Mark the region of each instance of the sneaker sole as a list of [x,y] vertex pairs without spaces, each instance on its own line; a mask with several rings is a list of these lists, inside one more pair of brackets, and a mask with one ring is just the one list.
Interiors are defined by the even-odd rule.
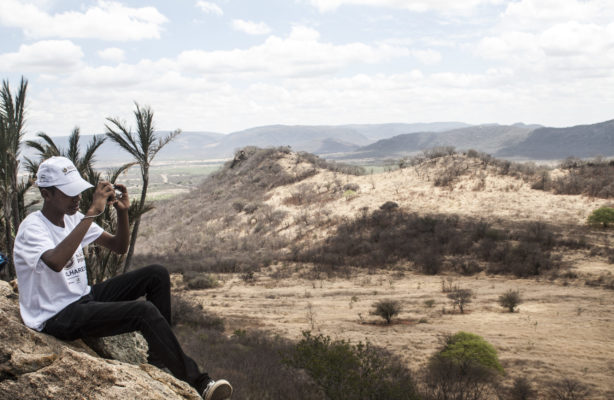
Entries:
[[233,390],[231,385],[227,381],[223,380],[220,380],[215,382],[215,383],[210,389],[205,398],[205,400],[224,400],[229,399],[232,394]]

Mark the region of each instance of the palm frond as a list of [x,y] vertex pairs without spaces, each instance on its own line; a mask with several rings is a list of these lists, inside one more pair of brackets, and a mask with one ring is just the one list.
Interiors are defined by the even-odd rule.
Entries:
[[92,165],[94,162],[94,154],[102,144],[106,141],[106,137],[102,137],[98,135],[94,135],[88,146],[84,155],[81,161],[82,165]]
[[125,128],[124,124],[120,121],[116,119],[112,118],[106,118],[110,123],[115,126],[115,129],[107,124],[105,124],[106,132],[107,137],[108,137],[131,155],[138,160],[143,159],[139,152],[139,148],[134,139],[133,135],[131,131]]
[[133,166],[139,163],[136,162],[130,162],[132,163],[127,163],[117,168],[112,169],[107,172],[108,179],[111,183],[115,183],[119,176]]
[[41,156],[45,153],[46,149],[40,142],[32,140],[28,140],[25,142],[27,146],[34,149],[38,152],[39,152]]
[[67,153],[67,157],[76,164],[79,169],[80,165],[78,165],[80,149],[79,150],[80,129],[76,126],[69,137],[69,145]]
[[140,150],[146,160],[150,160],[148,154],[151,149],[151,147],[155,140],[153,121],[154,112],[149,106],[140,107],[138,103],[135,102],[136,109],[134,113],[137,123],[137,133],[139,137],[140,146]]
[[61,151],[60,150],[57,146],[54,141],[50,136],[43,132],[40,132],[36,135],[39,137],[46,143],[45,150],[43,154],[40,155],[44,156],[48,157],[46,158],[53,156],[58,156],[62,155]]
[[164,138],[160,138],[157,143],[153,146],[149,154],[150,158],[149,161],[153,160],[155,156],[162,148],[176,137],[183,132],[179,129],[177,129],[169,134],[165,137]]
[[40,161],[34,161],[27,157],[24,157],[24,167],[26,171],[32,175],[36,175],[38,168],[40,164]]

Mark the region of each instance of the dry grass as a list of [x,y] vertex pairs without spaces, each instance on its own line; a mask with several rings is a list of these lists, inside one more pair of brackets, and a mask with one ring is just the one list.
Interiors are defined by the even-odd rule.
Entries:
[[[614,291],[584,286],[580,280],[569,283],[507,278],[481,275],[474,277],[453,276],[453,283],[474,292],[475,297],[461,315],[442,291],[442,277],[406,272],[403,278],[389,271],[378,271],[374,274],[358,273],[350,279],[337,278],[315,281],[294,277],[278,280],[258,273],[256,283],[247,285],[239,276],[232,276],[221,288],[192,292],[205,309],[225,318],[229,331],[236,329],[263,329],[290,339],[299,340],[303,329],[356,342],[367,340],[375,345],[383,347],[402,357],[413,370],[421,370],[438,347],[440,336],[462,330],[478,334],[494,345],[506,371],[505,383],[511,386],[515,378],[527,376],[536,387],[544,388],[552,381],[573,378],[588,386],[595,398],[611,398],[613,388],[610,380],[614,372],[614,347],[612,343],[614,328]],[[385,299],[394,299],[401,302],[403,310],[389,326],[377,316],[370,315],[373,303]],[[498,297],[510,289],[521,291],[524,301],[513,314],[498,305]],[[424,303],[428,299],[435,300],[432,308]]]
[[[481,335],[496,347],[507,373],[503,382],[510,388],[518,378],[527,377],[544,399],[552,382],[570,378],[588,386],[592,399],[614,398],[614,388],[610,382],[614,372],[614,295],[613,232],[588,228],[585,220],[593,210],[607,204],[607,200],[577,195],[561,195],[531,188],[542,172],[455,154],[433,159],[398,170],[374,175],[347,175],[334,168],[325,169],[318,160],[277,149],[253,156],[232,169],[226,168],[189,195],[159,204],[157,210],[147,215],[137,249],[141,260],[164,262],[179,273],[191,270],[219,272],[220,287],[188,292],[209,311],[224,318],[227,335],[238,329],[265,329],[290,340],[300,339],[302,330],[311,330],[339,339],[370,342],[398,354],[413,370],[421,370],[439,345],[440,336],[462,330]],[[292,249],[320,249],[321,254],[333,249],[327,246],[343,225],[347,226],[378,211],[389,200],[400,206],[392,211],[401,215],[439,215],[459,221],[483,221],[503,234],[511,247],[521,243],[522,227],[547,227],[554,240],[545,247],[559,266],[529,279],[517,279],[510,275],[487,275],[479,270],[497,271],[491,259],[477,257],[475,250],[442,254],[444,261],[470,276],[450,272],[455,268],[443,268],[444,277],[419,274],[411,256],[382,260],[390,264],[362,263],[361,258],[341,260],[333,274],[319,264],[293,262]],[[389,326],[370,314],[374,302],[385,299],[399,300],[404,310]],[[470,289],[475,295],[462,314],[456,311],[441,286]],[[524,302],[512,314],[498,304],[499,296],[509,290],[519,290]],[[441,184],[442,174],[453,177]]]

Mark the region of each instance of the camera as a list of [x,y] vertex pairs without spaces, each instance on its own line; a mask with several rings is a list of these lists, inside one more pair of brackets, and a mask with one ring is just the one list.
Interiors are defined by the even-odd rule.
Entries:
[[121,199],[123,196],[123,192],[115,185],[113,185],[114,191],[115,191],[114,195],[109,196],[108,201],[112,201],[116,199]]

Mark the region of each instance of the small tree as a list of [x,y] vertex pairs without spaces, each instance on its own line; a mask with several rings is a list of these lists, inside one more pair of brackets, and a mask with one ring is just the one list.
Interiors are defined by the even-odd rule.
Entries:
[[133,112],[137,123],[137,132],[133,133],[131,129],[127,127],[125,123],[116,118],[107,118],[108,124],[105,125],[107,131],[106,134],[110,139],[131,155],[136,163],[140,166],[142,182],[142,188],[139,202],[137,203],[138,207],[132,230],[129,247],[125,260],[124,273],[130,268],[132,259],[134,252],[140,224],[140,217],[144,212],[147,206],[146,199],[149,181],[149,171],[152,161],[160,150],[182,132],[180,130],[176,130],[161,138],[155,134],[153,120],[154,113],[152,109],[147,106],[141,107],[135,102],[136,110]]
[[442,348],[431,357],[425,370],[424,383],[424,399],[481,400],[497,398],[496,393],[499,378],[504,372],[497,355],[495,348],[481,337],[477,335],[465,332],[459,332],[454,335],[445,336]]
[[456,287],[453,291],[447,294],[447,297],[452,300],[453,306],[458,307],[460,313],[464,313],[464,306],[472,302],[473,292],[471,289],[463,289]]
[[385,299],[377,302],[373,304],[374,309],[372,314],[379,316],[386,320],[386,324],[390,324],[393,317],[399,314],[402,308],[400,301]]
[[308,332],[303,332],[303,339],[297,343],[287,360],[288,364],[296,368],[304,369],[323,390],[327,398],[333,400],[360,400],[364,399],[415,400],[420,398],[410,371],[400,359],[384,350],[374,347],[368,343],[352,344],[346,341],[332,341],[330,337],[321,335],[313,336]]
[[512,387],[509,392],[509,396],[510,400],[530,400],[535,399],[537,395],[537,391],[533,388],[531,382],[525,377],[520,377],[515,379]]
[[614,223],[614,208],[604,206],[594,210],[588,218],[588,224],[595,226],[601,226],[607,228]]
[[512,313],[517,306],[522,303],[522,299],[518,290],[512,290],[510,289],[500,296],[499,297],[498,301],[501,306],[508,309]]

